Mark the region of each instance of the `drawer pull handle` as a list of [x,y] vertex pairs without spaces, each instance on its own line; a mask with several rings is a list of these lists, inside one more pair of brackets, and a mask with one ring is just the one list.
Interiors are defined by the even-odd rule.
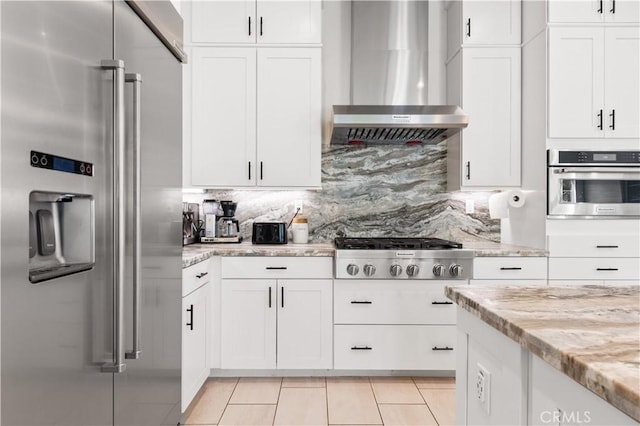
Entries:
[[352,349],[350,350],[372,350],[372,347],[366,346],[362,347],[354,346],[350,348]]
[[454,302],[447,301],[441,302],[437,301],[433,301],[432,304],[433,305],[452,305],[453,303]]
[[595,270],[600,271],[617,271],[620,269],[616,268],[598,268]]
[[619,248],[619,246],[617,245],[597,245],[596,248]]
[[196,278],[200,279],[209,274],[207,273],[209,272],[204,272],[200,274],[198,274],[197,273]]
[[352,301],[349,303],[354,304],[372,304],[372,302],[370,301]]
[[522,270],[522,268],[520,267],[500,267],[500,270]]
[[268,267],[270,266],[266,267],[266,270],[287,270],[287,267]]
[[454,349],[452,348],[447,346],[443,347],[439,347],[435,346],[432,349],[432,350],[437,351],[451,351]]

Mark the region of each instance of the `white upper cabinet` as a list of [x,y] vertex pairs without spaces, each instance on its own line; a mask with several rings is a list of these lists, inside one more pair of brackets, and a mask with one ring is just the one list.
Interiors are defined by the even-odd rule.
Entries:
[[600,23],[604,22],[619,23],[635,23],[640,22],[640,3],[636,0],[548,0],[548,21],[552,23]]
[[255,49],[238,48],[199,48],[193,50],[192,80],[191,155],[191,184],[197,186],[226,185],[238,187],[255,185],[255,166],[256,134],[256,56]]
[[[451,149],[459,140],[460,159],[452,162],[449,172],[457,175],[450,178],[452,182],[459,181],[462,188],[492,187],[506,187],[519,186],[521,164],[520,157],[521,145],[520,141],[521,111],[521,52],[519,47],[484,47],[482,48],[464,48],[447,66],[448,83],[451,89],[448,96],[449,102],[459,103],[470,118],[468,127],[450,141]],[[461,83],[455,79],[461,79],[462,90],[459,95],[455,89]]]
[[555,138],[635,138],[640,137],[640,82],[640,39],[638,27],[551,27],[549,31],[548,120],[548,137]]
[[207,0],[209,1],[193,1],[191,12],[191,42],[196,43],[240,43],[281,44],[321,44],[321,2],[317,0],[313,1],[302,0],[274,1],[269,0],[229,1]]
[[452,56],[459,47],[463,46],[486,45],[519,45],[521,38],[521,0],[489,1],[456,1],[449,1],[447,8],[448,48],[448,57]]
[[191,121],[191,185],[209,187],[321,187],[321,48],[304,48],[200,47],[193,49]]

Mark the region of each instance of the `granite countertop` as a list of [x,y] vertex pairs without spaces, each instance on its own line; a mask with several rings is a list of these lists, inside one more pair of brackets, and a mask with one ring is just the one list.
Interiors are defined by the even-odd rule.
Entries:
[[446,287],[446,295],[460,306],[521,345],[634,419],[640,421],[640,286],[563,286],[541,287],[472,287]]
[[541,257],[548,256],[548,251],[545,249],[541,249],[515,245],[486,241],[474,241],[470,242],[463,242],[463,248],[474,250],[474,255],[477,257],[491,257],[514,256],[518,256]]
[[250,241],[237,244],[231,243],[209,244],[194,244],[183,247],[183,260],[182,264],[183,268],[193,265],[213,256],[276,256],[297,257],[301,256],[322,257],[334,257],[335,248],[332,243],[289,244],[281,245],[254,245]]
[[[333,257],[335,252],[334,242],[301,244],[271,245],[255,245],[248,241],[237,244],[232,243],[222,244],[194,244],[183,247],[183,268],[193,265],[213,256],[325,256]],[[496,256],[547,256],[548,252],[546,250],[486,241],[463,242],[463,249],[472,249],[477,257]]]

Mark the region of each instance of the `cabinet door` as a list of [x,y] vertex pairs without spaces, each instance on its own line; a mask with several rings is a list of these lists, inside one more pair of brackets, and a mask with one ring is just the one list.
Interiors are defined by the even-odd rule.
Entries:
[[257,5],[257,43],[321,43],[321,3],[317,0],[288,0],[282,1],[258,0]]
[[320,187],[321,139],[321,48],[264,48],[258,50],[257,144],[258,172],[258,186],[313,187]]
[[640,138],[640,31],[638,27],[607,27],[605,31],[604,66],[605,80],[605,131],[606,137],[621,138]]
[[548,68],[548,136],[552,138],[602,138],[604,134],[603,130],[606,120],[604,108],[604,77],[603,73],[604,29],[592,27],[575,27],[561,28],[555,27],[549,29],[548,38],[549,49]]
[[278,319],[277,342],[277,368],[282,369],[332,369],[332,280],[278,280]]
[[276,280],[246,280],[222,279],[221,312],[221,368],[256,369],[276,369]]
[[554,23],[595,23],[604,22],[605,18],[605,12],[608,1],[602,0],[548,0],[548,21]]
[[463,186],[520,186],[520,122],[521,100],[520,77],[521,63],[520,48],[510,48],[463,48],[462,94],[463,108],[470,118],[469,125],[462,133]]
[[255,150],[256,130],[255,126],[256,114],[255,104],[256,90],[256,48],[195,48],[193,56],[192,102],[192,139],[191,148],[192,184],[202,186],[255,186]]
[[640,22],[640,3],[636,0],[606,0],[604,12],[606,22],[619,23],[636,23]]
[[503,1],[463,1],[462,26],[463,33],[462,35],[463,45],[492,44],[519,44],[521,39],[521,0],[507,0]]
[[208,285],[204,285],[183,298],[182,325],[182,400],[182,411],[184,412],[208,376],[206,341],[207,331],[207,299]]
[[194,43],[255,43],[258,26],[255,18],[256,14],[256,5],[255,0],[244,0],[226,1],[214,0],[202,1],[191,1],[191,38]]

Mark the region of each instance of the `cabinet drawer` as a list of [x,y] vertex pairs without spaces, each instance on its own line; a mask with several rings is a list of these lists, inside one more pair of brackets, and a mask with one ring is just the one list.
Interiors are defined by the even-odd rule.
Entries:
[[208,259],[182,270],[182,297],[184,297],[192,292],[196,289],[210,281],[211,274],[210,273],[210,261]]
[[640,238],[638,235],[550,235],[548,238],[548,248],[551,257],[640,257],[640,246],[639,242]]
[[583,279],[592,280],[637,280],[640,276],[640,258],[549,258],[549,279],[553,280],[557,279],[562,280],[579,280]]
[[455,324],[455,305],[444,294],[444,285],[458,285],[460,281],[419,283],[415,282],[363,281],[354,282],[337,280],[334,286],[334,324]]
[[547,279],[547,257],[480,257],[474,259],[473,279]]
[[222,260],[222,278],[265,278],[269,279],[292,278],[311,278],[315,279],[324,278],[333,278],[333,258],[329,257],[224,257]]
[[456,330],[454,325],[442,326],[382,325],[335,325],[334,330],[334,369],[375,370],[455,370],[455,358]]

